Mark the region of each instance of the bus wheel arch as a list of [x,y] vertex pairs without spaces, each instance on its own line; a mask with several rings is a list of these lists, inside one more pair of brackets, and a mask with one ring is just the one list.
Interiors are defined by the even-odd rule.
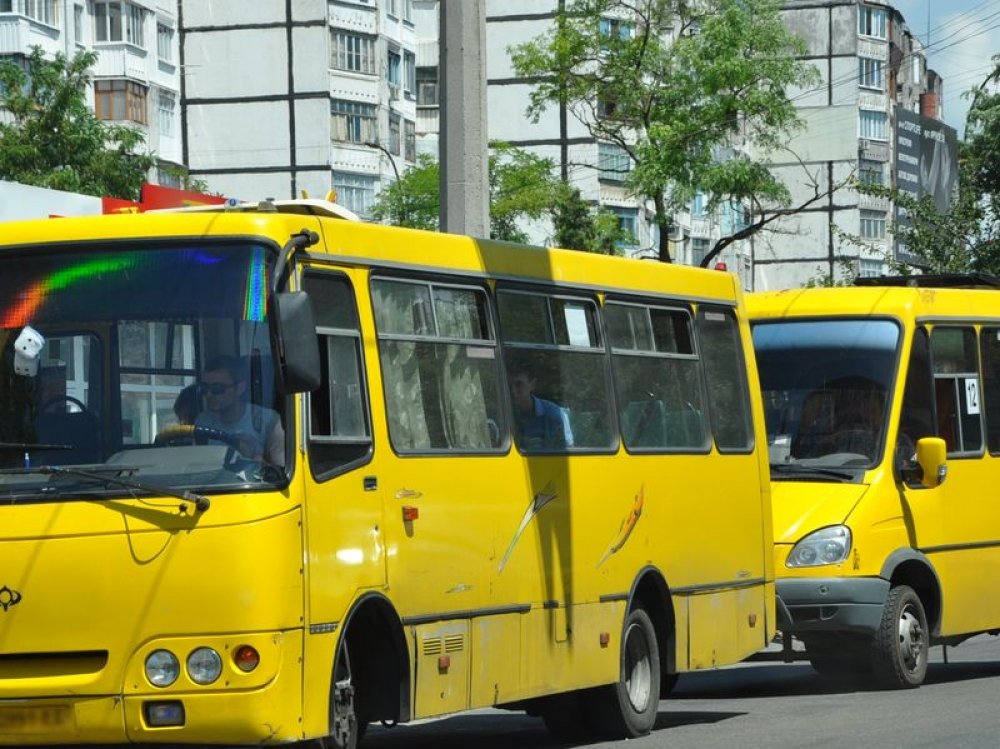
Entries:
[[931,562],[925,555],[913,549],[902,549],[890,555],[883,566],[881,576],[890,581],[890,589],[902,585],[910,586],[919,597],[925,613],[930,634],[937,634],[940,628],[942,609],[941,585]]
[[[361,736],[368,723],[375,721],[407,722],[410,718],[409,696],[410,680],[409,656],[402,624],[392,604],[380,594],[366,594],[355,603],[342,625],[343,629],[331,674],[329,706],[329,731],[334,740],[328,745],[338,749],[355,745],[348,739],[336,739],[345,735],[346,708],[358,713],[352,717],[357,727],[356,735]],[[353,691],[353,704],[347,708],[343,689],[338,689],[338,679],[342,682],[347,676]]]
[[628,612],[640,606],[645,610],[651,621],[656,635],[660,661],[660,698],[666,698],[677,682],[676,645],[676,624],[670,589],[660,571],[651,567],[642,569],[633,584],[629,597]]

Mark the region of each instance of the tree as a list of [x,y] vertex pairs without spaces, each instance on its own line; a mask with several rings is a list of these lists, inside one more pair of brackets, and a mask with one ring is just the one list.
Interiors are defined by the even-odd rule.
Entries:
[[34,47],[27,59],[26,70],[11,60],[0,62],[0,107],[9,113],[10,121],[0,124],[0,178],[25,184],[93,195],[136,199],[148,172],[158,162],[152,153],[140,152],[145,142],[144,133],[132,127],[102,122],[88,106],[86,92],[90,77],[88,70],[98,61],[96,52],[80,51],[71,60],[60,54],[48,60],[39,47]]
[[[561,185],[552,175],[552,161],[502,143],[492,143],[489,161],[489,180],[491,239],[523,242],[527,237],[517,224],[522,220],[536,220],[546,216],[554,204]],[[372,213],[377,220],[388,220],[401,225],[430,230],[438,230],[440,213],[440,172],[438,162],[426,154],[418,156],[416,165],[405,172],[397,182],[382,190],[373,206]]]
[[761,160],[755,160],[737,146],[749,139],[757,153],[766,154],[782,148],[800,123],[787,91],[814,81],[816,71],[796,57],[805,49],[801,40],[787,32],[781,21],[778,0],[573,0],[559,15],[553,31],[509,50],[518,76],[536,81],[528,113],[535,120],[548,105],[564,104],[596,139],[623,148],[633,165],[625,182],[634,195],[652,205],[654,221],[659,228],[659,259],[669,262],[668,231],[676,212],[687,208],[696,191],[706,194],[709,209],[728,204],[753,206],[753,221],[738,233],[720,239],[701,263],[706,266],[728,243],[746,237],[794,209],[788,208],[790,193]]
[[621,246],[633,238],[619,224],[618,217],[607,211],[594,211],[581,196],[579,189],[565,184],[559,192],[551,213],[554,231],[553,244],[558,247],[573,249],[611,255],[621,254]]

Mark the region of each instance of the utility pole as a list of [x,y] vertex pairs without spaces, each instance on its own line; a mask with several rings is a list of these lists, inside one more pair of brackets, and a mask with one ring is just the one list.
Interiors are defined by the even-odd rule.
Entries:
[[487,125],[485,37],[485,0],[439,0],[440,79],[441,83],[440,122],[440,179],[441,231],[489,237],[488,144]]

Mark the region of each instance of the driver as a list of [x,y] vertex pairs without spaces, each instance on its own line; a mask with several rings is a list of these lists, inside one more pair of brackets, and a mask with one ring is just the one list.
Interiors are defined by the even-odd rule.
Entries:
[[237,440],[241,454],[254,460],[277,466],[284,466],[285,435],[280,418],[274,410],[246,402],[247,382],[238,358],[230,356],[216,356],[207,363],[198,388],[204,397],[205,410],[196,417],[195,426],[218,430],[230,434]]

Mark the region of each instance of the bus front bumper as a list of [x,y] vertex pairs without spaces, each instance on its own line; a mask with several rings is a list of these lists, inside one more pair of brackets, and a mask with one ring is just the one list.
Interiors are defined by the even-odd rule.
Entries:
[[806,633],[847,632],[863,634],[875,634],[880,624],[884,605],[890,586],[889,581],[876,577],[853,578],[841,577],[826,578],[785,578],[776,580],[777,602],[777,628],[783,632],[796,635]]

